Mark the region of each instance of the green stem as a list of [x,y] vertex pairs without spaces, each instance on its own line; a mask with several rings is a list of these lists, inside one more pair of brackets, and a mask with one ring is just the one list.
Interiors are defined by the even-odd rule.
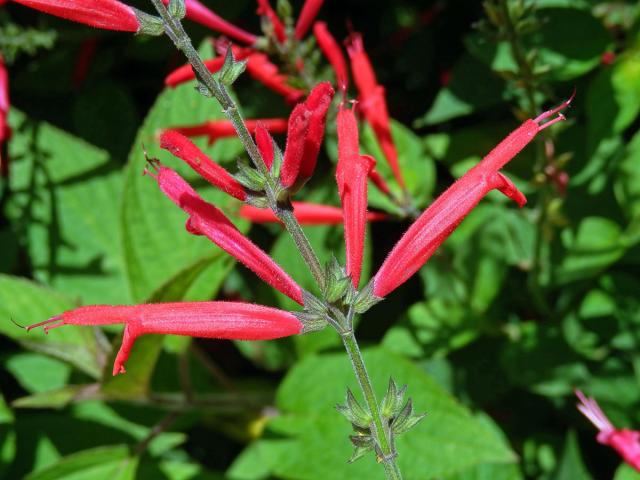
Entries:
[[165,30],[178,49],[184,53],[192,67],[198,80],[222,106],[224,113],[232,123],[241,142],[255,166],[263,175],[266,180],[265,191],[271,207],[292,236],[304,260],[318,284],[322,287],[324,283],[324,271],[316,254],[294,215],[290,205],[283,206],[279,205],[277,194],[277,185],[269,173],[268,169],[244,121],[238,106],[229,94],[224,84],[220,83],[212,76],[192,43],[190,38],[183,28],[180,21],[170,15],[162,0],[151,0],[154,6],[160,15],[165,25]]
[[535,98],[535,78],[532,67],[524,54],[514,23],[509,10],[508,0],[502,0],[500,3],[505,23],[504,24],[511,49],[518,66],[522,80],[523,86],[529,105],[528,117],[533,117],[537,109]]
[[356,376],[370,413],[372,417],[371,432],[380,451],[378,453],[379,459],[383,464],[387,478],[394,480],[401,480],[402,476],[395,460],[397,454],[394,447],[387,422],[382,419],[378,404],[363,358],[352,328],[346,332],[341,333],[341,337],[350,359]]
[[[195,73],[198,80],[220,103],[225,114],[233,124],[238,135],[252,161],[266,179],[265,191],[271,207],[275,213],[285,225],[320,288],[324,287],[325,282],[324,271],[311,245],[294,215],[290,202],[283,204],[279,201],[276,193],[278,189],[274,179],[270,175],[236,104],[228,93],[225,86],[216,80],[209,72],[182,26],[180,21],[170,15],[161,0],[151,0],[164,22],[166,32],[177,47],[185,54]],[[362,356],[351,325],[352,315],[350,311],[347,332],[337,323],[332,325],[339,331],[373,420],[371,426],[371,431],[377,445],[379,459],[383,464],[388,480],[401,480],[402,476],[395,460],[396,454],[388,424],[382,417]]]
[[[521,82],[530,107],[527,113],[528,118],[536,116],[538,108],[534,97],[539,86],[535,79],[534,68],[526,57],[508,5],[508,0],[501,0],[500,4],[505,22],[504,25],[512,53],[517,63]],[[537,224],[531,270],[528,276],[528,286],[535,304],[542,314],[547,315],[550,309],[540,285],[541,255],[544,244],[543,232],[547,209],[550,198],[543,190],[541,199],[539,203],[540,213]],[[544,167],[543,143],[539,141],[536,144],[536,160],[535,171],[542,171]]]

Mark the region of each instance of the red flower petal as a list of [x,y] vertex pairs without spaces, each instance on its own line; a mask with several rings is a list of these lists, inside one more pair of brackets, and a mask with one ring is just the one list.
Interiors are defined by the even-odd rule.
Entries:
[[14,0],[15,2],[40,11],[69,20],[88,25],[97,28],[120,31],[137,32],[139,28],[139,23],[133,8],[116,0],[94,0],[90,2],[79,0]]
[[146,334],[167,334],[220,339],[251,340],[268,340],[301,333],[303,326],[292,313],[264,306],[247,303],[217,301],[219,302],[192,302],[149,304],[130,306],[115,306],[101,305],[87,306],[68,311],[44,322],[27,327],[28,330],[44,325],[46,330],[64,325],[90,325],[125,324],[122,345],[115,360],[113,374],[125,373],[124,365],[137,338]]
[[161,138],[161,148],[165,149],[184,161],[195,171],[210,183],[230,195],[242,201],[246,200],[246,193],[242,185],[234,178],[222,167],[212,160],[185,136],[173,130],[169,130],[162,133]]

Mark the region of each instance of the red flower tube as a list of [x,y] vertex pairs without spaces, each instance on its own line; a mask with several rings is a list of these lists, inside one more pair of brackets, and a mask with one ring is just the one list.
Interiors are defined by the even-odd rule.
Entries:
[[[237,134],[232,122],[228,120],[212,120],[199,125],[176,127],[171,127],[171,130],[190,137],[201,136],[209,136],[208,140],[210,145],[220,138],[237,137]],[[261,123],[266,128],[275,133],[286,133],[287,129],[287,119],[281,118],[270,118],[266,119],[246,119],[245,124],[247,128],[251,133],[255,133],[257,125]]]
[[359,154],[359,139],[357,122],[353,111],[345,108],[340,108],[337,117],[338,151],[338,163],[336,173],[336,178],[344,216],[344,232],[346,248],[346,264],[347,274],[352,277],[353,285],[357,288],[359,283],[362,265],[366,225],[367,205],[367,180],[374,163],[370,156],[363,156]]
[[373,293],[379,297],[384,297],[403,283],[425,264],[430,257],[466,216],[490,190],[496,189],[515,201],[521,206],[526,203],[526,199],[510,180],[498,171],[534,139],[539,131],[565,118],[562,114],[542,125],[540,123],[569,105],[570,99],[557,108],[544,113],[535,119],[526,121],[503,140],[480,162],[459,179],[434,201],[410,227],[394,247],[383,263],[373,280],[374,284]]
[[302,40],[305,36],[323,4],[325,0],[306,0],[296,23],[294,35],[297,40]]
[[138,32],[140,25],[135,9],[116,0],[94,0],[90,2],[79,0],[13,0],[15,2],[45,13],[101,29],[132,32]]
[[7,177],[9,170],[9,162],[6,143],[11,134],[11,130],[8,124],[8,115],[10,106],[9,91],[9,84],[8,73],[2,56],[0,53],[0,176]]
[[65,312],[46,321],[26,327],[28,331],[37,327],[44,326],[45,331],[64,325],[95,325],[124,324],[123,342],[114,362],[113,375],[125,372],[125,365],[135,341],[139,336],[147,334],[166,334],[221,339],[250,340],[268,340],[301,333],[304,326],[292,313],[260,305],[238,302],[211,301],[209,302],[191,302],[148,304],[132,306],[120,306],[98,305],[81,307]]
[[[265,124],[257,122],[254,134],[255,136],[256,145],[265,164],[267,169],[271,170],[275,154],[274,151],[275,146],[272,138]],[[285,128],[286,130],[286,123]]]
[[324,55],[331,65],[335,73],[338,88],[344,92],[348,86],[348,70],[346,61],[342,51],[339,45],[329,31],[325,22],[317,21],[314,25],[313,30],[319,46]]
[[274,11],[269,2],[269,0],[258,0],[258,5],[257,14],[263,16],[267,17],[271,24],[276,38],[278,42],[282,44],[286,42],[286,32],[285,27],[275,11]]
[[[252,45],[257,41],[257,36],[246,31],[230,23],[209,9],[197,0],[185,0],[186,10],[186,18],[209,28],[215,31],[248,45]],[[169,4],[169,0],[162,0],[165,4]]]
[[317,158],[324,134],[326,114],[333,98],[334,90],[328,82],[321,82],[311,91],[305,102],[298,104],[292,112],[289,119],[287,141],[280,178],[283,186],[296,190],[310,178],[315,168]]
[[247,71],[252,78],[258,81],[271,90],[278,94],[283,96],[287,102],[293,103],[299,100],[305,94],[304,90],[299,89],[291,86],[287,83],[287,77],[279,72],[277,66],[270,61],[267,55],[260,53],[253,53],[247,57]]
[[[166,76],[164,82],[166,86],[173,87],[196,79],[195,74],[190,64],[186,64],[176,69]],[[221,52],[220,56],[204,61],[204,64],[211,73],[216,73],[221,69],[224,63],[225,54]],[[242,48],[233,46],[233,50],[234,58],[237,60],[242,60],[255,51],[249,48]]]
[[163,193],[189,215],[186,225],[187,230],[194,235],[204,235],[255,273],[262,280],[303,306],[302,290],[298,284],[269,256],[240,232],[218,208],[206,202],[193,190],[189,184],[174,171],[156,163],[157,174],[151,174],[156,180]]
[[[334,225],[343,224],[345,219],[342,208],[326,205],[293,201],[294,214],[299,223],[303,225]],[[280,221],[271,209],[263,208],[259,208],[249,205],[244,205],[240,208],[239,215],[255,223],[278,223]],[[385,214],[377,212],[367,212],[366,221],[380,221],[386,218]]]
[[577,407],[581,413],[583,413],[599,431],[597,436],[597,440],[600,444],[611,446],[622,457],[625,462],[640,473],[640,432],[626,429],[617,430],[602,411],[597,402],[592,398],[587,398],[581,391],[576,390],[576,395],[580,401]]
[[175,156],[186,162],[190,167],[206,180],[210,183],[226,193],[242,201],[246,200],[246,193],[242,185],[222,167],[211,159],[186,137],[178,132],[169,130],[162,133],[160,140],[162,148],[167,150]]
[[384,87],[378,84],[373,68],[363,46],[362,36],[358,34],[352,34],[347,50],[351,61],[351,67],[354,80],[359,92],[359,108],[372,128],[396,179],[401,187],[405,188],[405,183],[399,166],[398,155],[391,133],[390,120],[385,97]]
[[98,37],[92,37],[83,41],[83,42],[76,56],[75,62],[72,74],[72,83],[76,89],[80,88],[84,82],[90,69],[95,56],[98,44]]

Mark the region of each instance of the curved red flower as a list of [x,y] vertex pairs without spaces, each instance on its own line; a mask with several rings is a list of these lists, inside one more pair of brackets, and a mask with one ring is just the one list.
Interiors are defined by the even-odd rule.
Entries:
[[[408,229],[391,251],[374,277],[374,294],[379,297],[385,296],[407,280],[424,265],[437,249],[467,215],[489,191],[496,189],[523,206],[526,202],[526,198],[507,177],[498,171],[536,137],[538,132],[565,118],[559,111],[569,105],[570,99],[558,107],[546,112],[534,119],[529,119],[512,132],[484,157],[482,161],[468,171],[432,203]],[[541,122],[557,114],[557,117],[543,124]]]
[[220,210],[213,205],[204,201],[187,182],[174,171],[156,163],[157,174],[148,173],[157,181],[160,188],[164,194],[189,215],[186,225],[187,230],[194,235],[204,235],[255,273],[262,280],[303,306],[302,289],[271,257],[242,234]]
[[139,336],[147,334],[167,334],[220,339],[249,340],[268,340],[301,333],[303,329],[301,322],[290,312],[264,306],[239,302],[210,301],[212,302],[190,302],[147,304],[131,306],[96,305],[81,307],[67,311],[46,321],[29,326],[27,331],[44,325],[45,333],[50,329],[65,325],[94,325],[125,324],[123,340],[114,363],[113,375],[126,372],[124,367],[135,341]]

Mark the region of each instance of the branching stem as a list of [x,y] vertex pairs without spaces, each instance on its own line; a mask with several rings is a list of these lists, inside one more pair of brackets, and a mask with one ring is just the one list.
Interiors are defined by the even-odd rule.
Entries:
[[[325,273],[315,252],[294,215],[289,201],[280,201],[277,196],[278,187],[274,178],[270,175],[255,143],[245,124],[238,106],[228,92],[224,84],[216,80],[207,68],[178,19],[171,16],[161,0],[151,0],[164,22],[165,31],[176,47],[184,53],[192,67],[200,86],[211,94],[221,105],[224,113],[233,124],[239,138],[253,163],[266,179],[265,192],[271,208],[288,230],[320,289],[325,287]],[[343,325],[338,321],[329,322],[340,334],[349,357],[355,374],[372,417],[371,431],[376,443],[377,454],[384,467],[388,480],[401,480],[402,476],[396,462],[396,453],[388,423],[382,416],[361,352],[354,334],[352,322],[353,312],[351,308],[346,318],[348,325]]]

